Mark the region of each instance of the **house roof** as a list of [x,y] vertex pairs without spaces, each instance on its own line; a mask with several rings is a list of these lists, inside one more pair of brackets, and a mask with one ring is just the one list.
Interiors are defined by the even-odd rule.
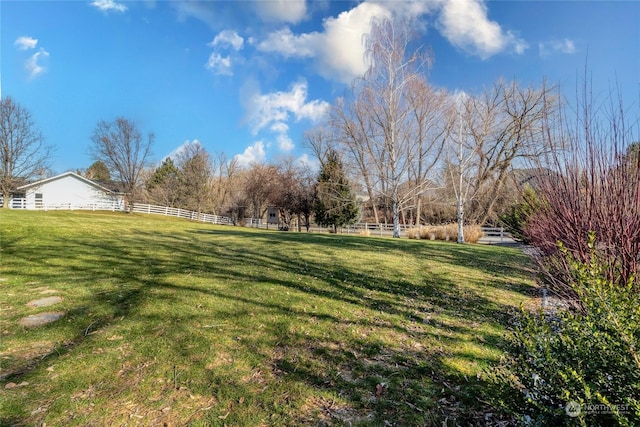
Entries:
[[111,190],[89,179],[70,171],[59,175],[24,185],[17,188],[17,190],[26,190],[33,187],[37,187],[44,184],[61,179],[68,177],[74,178],[84,183],[107,193],[115,193]]

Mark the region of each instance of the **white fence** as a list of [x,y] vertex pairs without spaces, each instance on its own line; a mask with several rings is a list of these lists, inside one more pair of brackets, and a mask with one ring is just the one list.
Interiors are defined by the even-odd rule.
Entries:
[[[227,225],[233,223],[230,219],[226,217],[210,214],[200,213],[184,209],[137,203],[134,206],[133,212],[137,213],[154,214],[176,217],[191,220],[210,223]],[[109,203],[105,202],[103,203],[80,204],[74,203],[52,204],[36,204],[35,209],[44,211],[59,210],[72,210],[107,211],[125,211],[126,208],[123,202],[117,202]],[[26,198],[13,198],[10,202],[9,209],[27,209]],[[3,201],[0,196],[0,203]]]
[[[81,210],[104,211],[120,211],[124,210],[123,203],[121,202],[110,202],[88,203],[83,204],[75,203],[68,203],[48,204],[40,202],[36,199],[35,204],[35,210],[43,210],[47,211],[52,210]],[[11,198],[9,205],[9,209],[28,209],[27,200],[24,198]],[[0,207],[2,202],[2,197],[0,197]]]
[[510,238],[510,234],[505,231],[504,227],[482,227],[481,230],[483,233],[484,237],[495,238],[499,238],[500,243],[504,243],[506,238]]
[[[184,209],[146,204],[136,203],[133,210],[134,213],[152,214],[176,217],[201,222],[223,225],[233,225],[232,220],[228,217],[192,211]],[[108,211],[125,211],[126,208],[122,202],[108,203],[78,204],[73,203],[36,205],[36,210],[73,210]],[[358,234],[364,231],[371,235],[387,236],[393,234],[393,224],[385,223],[358,223],[353,225],[340,228],[339,233],[344,234]],[[481,229],[485,237],[503,242],[510,237],[503,227],[482,227]],[[262,219],[247,218],[243,221],[248,227],[263,228],[278,228],[274,225],[269,226]],[[13,198],[8,208],[15,209],[27,209],[26,198]],[[411,225],[400,224],[401,235],[415,226]],[[310,231],[319,232],[328,232],[329,229],[316,226],[312,226]],[[306,230],[303,225],[302,230]]]
[[134,204],[133,212],[137,213],[154,214],[177,217],[190,220],[216,224],[229,225],[233,223],[230,218],[222,216],[197,212],[179,208],[164,207],[146,204],[140,204]]
[[[393,234],[393,223],[366,223],[362,222],[347,226],[338,228],[339,234],[359,234],[363,233],[374,236],[389,236]],[[481,227],[484,239],[493,243],[504,243],[511,240],[510,234],[502,227]],[[266,224],[256,219],[246,219],[246,225],[251,227],[262,228],[267,228]],[[406,224],[400,224],[400,236],[406,235],[406,231],[417,227],[414,225]],[[309,231],[318,232],[330,232],[329,228],[320,227],[316,225],[312,225]],[[301,226],[301,230],[305,230],[305,226]],[[291,229],[297,229],[297,226]]]

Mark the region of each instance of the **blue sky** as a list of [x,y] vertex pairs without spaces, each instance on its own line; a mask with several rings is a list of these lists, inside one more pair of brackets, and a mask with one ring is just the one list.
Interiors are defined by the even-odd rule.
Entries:
[[596,96],[604,98],[610,86],[619,85],[626,105],[637,110],[640,98],[640,1],[502,1],[462,0],[337,2],[293,0],[277,1],[120,1],[116,0],[62,1],[4,1],[0,2],[1,45],[0,57],[2,97],[10,96],[29,110],[48,143],[56,147],[51,162],[54,173],[86,168],[93,162],[88,152],[89,138],[98,121],[124,116],[135,121],[142,133],[155,133],[153,160],[158,162],[187,142],[198,141],[211,153],[224,152],[229,158],[237,156],[242,163],[273,160],[286,156],[309,161],[302,143],[303,132],[321,121],[329,104],[344,93],[350,81],[365,69],[361,39],[370,29],[371,17],[391,15],[413,17],[435,60],[427,78],[435,86],[475,93],[501,77],[538,85],[544,77],[572,98],[587,63]]

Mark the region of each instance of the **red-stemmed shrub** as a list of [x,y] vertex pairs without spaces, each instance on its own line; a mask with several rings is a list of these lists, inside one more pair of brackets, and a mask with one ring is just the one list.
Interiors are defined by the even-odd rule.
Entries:
[[559,241],[577,260],[588,263],[592,252],[587,245],[589,233],[595,233],[597,255],[610,266],[608,278],[621,285],[640,272],[640,161],[637,126],[637,120],[630,125],[621,104],[610,103],[607,108],[595,108],[586,87],[574,113],[575,121],[571,123],[567,120],[566,108],[555,120],[548,119],[544,137],[548,149],[546,156],[537,159],[532,169],[538,171],[530,181],[538,198],[535,211],[526,219],[525,234],[530,243],[539,249],[543,266],[551,289],[564,295],[573,294],[566,283],[572,279],[564,258],[557,255]]

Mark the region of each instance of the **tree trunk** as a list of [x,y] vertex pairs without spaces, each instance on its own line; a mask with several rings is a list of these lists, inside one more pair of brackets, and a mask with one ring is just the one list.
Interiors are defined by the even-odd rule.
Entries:
[[421,208],[422,202],[421,197],[418,197],[417,200],[416,206],[415,221],[415,225],[419,227],[421,224]]
[[399,207],[398,203],[394,201],[392,204],[393,220],[393,237],[396,238],[400,238],[400,232],[399,211]]
[[457,243],[465,243],[464,234],[464,205],[463,200],[460,196],[457,201],[457,224],[458,228],[457,235]]

